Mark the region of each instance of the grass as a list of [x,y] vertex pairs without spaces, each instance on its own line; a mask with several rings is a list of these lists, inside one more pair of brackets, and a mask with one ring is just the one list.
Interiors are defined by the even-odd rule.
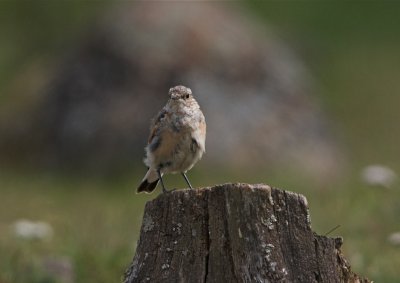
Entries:
[[[110,181],[106,181],[74,179],[68,176],[57,176],[44,173],[37,175],[2,175],[0,181],[2,204],[0,208],[0,282],[26,282],[30,283],[59,282],[43,271],[42,262],[44,258],[67,258],[72,262],[76,282],[119,282],[124,271],[132,259],[139,232],[145,201],[154,198],[158,192],[153,195],[135,195],[132,187],[140,177]],[[268,173],[268,182],[265,172],[258,172],[251,175],[231,172],[231,177],[226,173],[220,175],[216,174],[206,178],[206,172],[196,170],[191,177],[194,184],[213,183],[221,183],[225,180],[246,181],[254,180],[275,185],[301,193],[307,196],[309,202],[313,229],[320,234],[324,234],[337,225],[342,225],[329,236],[339,235],[344,237],[344,253],[355,271],[378,282],[393,282],[400,276],[396,267],[400,265],[399,248],[391,245],[387,242],[388,235],[398,229],[399,202],[400,191],[367,187],[358,181],[357,171],[344,178],[339,182],[330,184],[322,189],[299,178],[284,176],[272,171]],[[10,228],[15,221],[21,218],[46,221],[54,228],[54,237],[46,241],[17,239]],[[170,187],[183,186],[179,176],[170,176],[167,180]]]
[[[144,202],[144,196],[135,196],[132,190],[118,184],[107,184],[94,181],[71,180],[67,178],[41,175],[37,176],[12,178],[2,176],[1,185],[2,205],[0,209],[0,221],[3,232],[0,236],[0,268],[1,272],[0,278],[7,282],[46,282],[40,269],[42,259],[48,257],[66,257],[70,259],[75,269],[76,282],[117,282],[132,257],[139,231]],[[9,227],[18,219],[42,220],[51,224],[55,231],[53,239],[48,241],[27,241],[15,238]],[[32,278],[30,269],[36,270],[37,275]]]

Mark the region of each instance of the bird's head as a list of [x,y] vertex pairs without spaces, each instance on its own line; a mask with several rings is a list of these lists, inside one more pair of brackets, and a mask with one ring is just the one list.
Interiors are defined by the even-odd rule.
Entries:
[[185,87],[181,85],[170,88],[169,93],[170,99],[176,101],[187,101],[191,99],[193,99],[192,92],[190,88]]

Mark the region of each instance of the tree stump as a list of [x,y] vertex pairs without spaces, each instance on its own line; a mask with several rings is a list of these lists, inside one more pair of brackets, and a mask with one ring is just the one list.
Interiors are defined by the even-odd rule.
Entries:
[[133,261],[125,274],[124,283],[143,282],[219,282],[371,282],[362,278],[352,272],[349,265],[341,253],[342,238],[331,238],[318,235],[311,230],[307,201],[304,196],[264,185],[234,184],[226,184],[213,187],[191,190],[180,190],[160,195],[146,204],[140,236]]

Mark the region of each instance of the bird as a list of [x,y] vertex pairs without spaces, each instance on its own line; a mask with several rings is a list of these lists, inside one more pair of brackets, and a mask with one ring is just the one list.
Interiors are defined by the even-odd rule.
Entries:
[[205,117],[193,95],[191,89],[181,85],[169,89],[169,99],[167,103],[153,120],[150,129],[150,135],[148,139],[148,143],[145,149],[146,156],[143,163],[149,168],[137,189],[137,193],[143,192],[150,193],[154,191],[159,181],[161,181],[162,193],[168,192],[163,181],[163,175],[167,173],[180,173],[191,190],[193,188],[186,174],[202,157],[205,152],[206,128]]

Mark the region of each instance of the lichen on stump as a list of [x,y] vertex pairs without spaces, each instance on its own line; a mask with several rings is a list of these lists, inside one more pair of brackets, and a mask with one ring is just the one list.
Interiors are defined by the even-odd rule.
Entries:
[[146,204],[140,236],[134,258],[125,275],[124,283],[143,282],[297,282],[371,282],[358,276],[351,271],[350,266],[341,254],[342,239],[319,236],[312,231],[306,198],[301,195],[263,185],[235,184],[225,184],[213,187],[190,190],[180,190],[161,195]]

